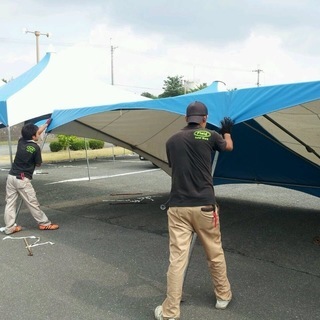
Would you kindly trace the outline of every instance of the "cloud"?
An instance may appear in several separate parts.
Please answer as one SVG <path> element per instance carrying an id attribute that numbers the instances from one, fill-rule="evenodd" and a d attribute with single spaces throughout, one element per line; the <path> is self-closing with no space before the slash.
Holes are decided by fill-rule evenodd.
<path id="1" fill-rule="evenodd" d="M 100 0 L 54 0 L 18 0 L 14 1 L 4 0 L 0 4 L 0 39 L 2 43 L 0 50 L 0 75 L 17 76 L 34 64 L 35 56 L 35 41 L 32 34 L 24 35 L 21 31 L 22 27 L 52 33 L 52 38 L 40 37 L 40 51 L 43 56 L 49 44 L 53 44 L 58 52 L 78 44 L 91 47 L 99 52 L 99 58 L 92 58 L 91 62 L 99 77 L 110 83 L 111 65 L 111 46 L 114 46 L 114 78 L 116 84 L 139 91 L 161 92 L 163 83 L 167 76 L 181 75 L 188 80 L 210 83 L 215 80 L 222 80 L 232 87 L 254 86 L 257 81 L 257 74 L 253 70 L 262 69 L 259 81 L 264 85 L 287 82 L 315 80 L 320 72 L 317 60 L 320 48 L 320 40 L 318 36 L 320 7 L 317 0 L 293 1 L 286 0 L 232 1 L 204 0 L 200 1 L 188 0 L 182 2 L 162 0 L 157 1 L 139 0 L 132 2 L 125 0 L 110 1 Z"/>

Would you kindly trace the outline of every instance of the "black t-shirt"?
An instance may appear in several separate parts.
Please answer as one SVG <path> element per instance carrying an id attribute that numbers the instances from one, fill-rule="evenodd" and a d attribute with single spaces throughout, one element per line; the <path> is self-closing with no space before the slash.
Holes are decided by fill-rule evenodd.
<path id="1" fill-rule="evenodd" d="M 180 207 L 185 206 L 198 206 L 215 204 L 215 197 L 212 179 L 212 155 L 213 151 L 224 151 L 226 147 L 226 141 L 215 131 L 201 128 L 200 125 L 190 124 L 168 139 L 166 145 L 166 149 L 169 165 L 172 169 L 172 183 L 169 201 L 169 206 L 176 206 Z"/>
<path id="2" fill-rule="evenodd" d="M 14 161 L 10 170 L 8 174 L 20 177 L 22 172 L 27 178 L 31 179 L 36 165 L 41 165 L 42 161 L 41 152 L 39 145 L 32 140 L 27 140 L 20 138 L 18 142 L 17 150 Z"/>

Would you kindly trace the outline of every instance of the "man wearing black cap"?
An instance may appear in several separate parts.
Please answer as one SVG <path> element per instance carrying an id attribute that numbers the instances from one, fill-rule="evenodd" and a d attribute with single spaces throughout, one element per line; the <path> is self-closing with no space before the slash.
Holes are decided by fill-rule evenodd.
<path id="1" fill-rule="evenodd" d="M 186 109 L 186 120 L 188 125 L 170 138 L 166 144 L 166 148 L 169 165 L 172 169 L 172 182 L 169 202 L 168 216 L 170 263 L 167 274 L 167 296 L 163 303 L 155 309 L 155 318 L 159 320 L 166 319 L 172 320 L 180 319 L 180 304 L 185 270 L 188 262 L 191 241 L 193 232 L 196 232 L 203 246 L 205 251 L 217 301 L 216 309 L 225 309 L 231 300 L 232 294 L 227 276 L 226 263 L 221 241 L 218 207 L 215 197 L 212 178 L 212 155 L 214 151 L 233 151 L 233 142 L 231 136 L 231 129 L 234 122 L 229 118 L 224 118 L 221 122 L 220 134 L 215 131 L 206 129 L 208 113 L 207 107 L 202 102 L 194 101 Z"/>

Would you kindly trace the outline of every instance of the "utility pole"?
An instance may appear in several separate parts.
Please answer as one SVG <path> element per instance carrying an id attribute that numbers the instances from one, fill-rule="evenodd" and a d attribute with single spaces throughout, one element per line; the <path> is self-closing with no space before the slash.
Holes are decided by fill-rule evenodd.
<path id="1" fill-rule="evenodd" d="M 36 37 L 36 62 L 38 63 L 40 59 L 39 58 L 39 39 L 40 35 L 45 35 L 46 37 L 50 37 L 50 33 L 42 33 L 39 31 L 30 31 L 25 28 L 24 30 L 23 28 L 23 32 L 26 33 L 33 33 Z"/>
<path id="2" fill-rule="evenodd" d="M 259 88 L 260 84 L 260 73 L 264 71 L 263 70 L 258 68 L 259 69 L 253 70 L 251 71 L 253 72 L 257 72 L 257 85 Z"/>
<path id="3" fill-rule="evenodd" d="M 110 37 L 111 51 L 111 85 L 114 85 L 114 78 L 113 67 L 114 69 L 113 64 L 113 57 L 115 49 L 119 47 L 114 47 L 111 42 L 111 38 Z"/>
<path id="4" fill-rule="evenodd" d="M 191 85 L 195 82 L 187 80 L 184 79 L 183 81 L 184 93 L 185 94 L 187 93 L 187 89 L 190 89 L 190 85 Z"/>

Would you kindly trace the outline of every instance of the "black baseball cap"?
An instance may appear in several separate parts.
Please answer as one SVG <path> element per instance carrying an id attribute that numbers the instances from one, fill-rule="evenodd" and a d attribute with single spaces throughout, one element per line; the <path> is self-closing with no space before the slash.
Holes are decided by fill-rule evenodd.
<path id="1" fill-rule="evenodd" d="M 206 106 L 202 102 L 196 101 L 194 101 L 188 105 L 186 112 L 187 122 L 190 123 L 201 123 L 203 119 L 203 116 L 207 116 L 208 115 L 208 111 Z"/>

